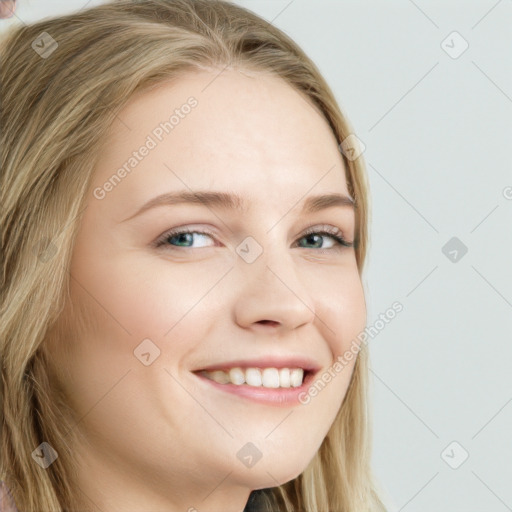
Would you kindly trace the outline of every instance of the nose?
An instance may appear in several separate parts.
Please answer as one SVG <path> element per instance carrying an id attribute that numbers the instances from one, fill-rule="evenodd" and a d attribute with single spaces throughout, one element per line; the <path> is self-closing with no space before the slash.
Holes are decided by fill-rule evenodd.
<path id="1" fill-rule="evenodd" d="M 242 274 L 240 279 L 244 284 L 240 287 L 236 298 L 235 313 L 236 321 L 241 327 L 262 330 L 290 330 L 314 321 L 315 317 L 314 303 L 307 287 L 305 280 L 298 272 L 291 255 L 277 251 L 264 251 L 257 260 L 249 264 L 244 261 L 238 261 L 238 272 Z"/>

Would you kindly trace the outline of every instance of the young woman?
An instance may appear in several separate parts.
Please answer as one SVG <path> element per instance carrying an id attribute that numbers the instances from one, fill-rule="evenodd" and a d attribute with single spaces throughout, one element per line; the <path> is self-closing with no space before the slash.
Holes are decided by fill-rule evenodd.
<path id="1" fill-rule="evenodd" d="M 123 0 L 14 29 L 1 43 L 2 126 L 1 230 L 3 247 L 1 317 L 2 405 L 0 475 L 20 511 L 189 512 L 293 511 L 326 512 L 384 511 L 370 468 L 371 438 L 368 409 L 367 347 L 360 340 L 367 318 L 361 278 L 367 245 L 368 202 L 365 170 L 350 126 L 318 69 L 290 37 L 244 8 L 217 0 Z"/>

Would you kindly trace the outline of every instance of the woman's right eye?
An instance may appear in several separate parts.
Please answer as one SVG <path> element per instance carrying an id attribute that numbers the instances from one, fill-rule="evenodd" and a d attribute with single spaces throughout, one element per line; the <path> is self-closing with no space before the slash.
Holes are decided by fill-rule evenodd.
<path id="1" fill-rule="evenodd" d="M 165 233 L 155 242 L 156 247 L 160 247 L 164 245 L 180 248 L 180 247 L 187 248 L 191 246 L 187 244 L 193 243 L 194 239 L 194 235 L 199 235 L 205 237 L 211 237 L 214 235 L 207 232 L 198 231 L 189 229 L 175 229 L 177 230 L 172 230 Z M 176 246 L 173 244 L 177 244 Z"/>

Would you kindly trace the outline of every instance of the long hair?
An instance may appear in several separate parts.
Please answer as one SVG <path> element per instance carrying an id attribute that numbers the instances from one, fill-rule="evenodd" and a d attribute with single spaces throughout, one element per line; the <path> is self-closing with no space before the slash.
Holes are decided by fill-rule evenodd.
<path id="1" fill-rule="evenodd" d="M 74 478 L 78 467 L 72 449 L 76 432 L 69 420 L 69 407 L 62 393 L 51 382 L 49 370 L 51 362 L 42 348 L 64 316 L 69 300 L 70 260 L 85 201 L 85 197 L 102 142 L 117 113 L 134 93 L 177 78 L 188 70 L 220 69 L 230 66 L 274 73 L 308 98 L 324 117 L 340 145 L 353 131 L 316 66 L 286 34 L 245 8 L 219 0 L 121 0 L 27 25 L 11 27 L 0 43 L 0 70 L 2 130 L 0 156 L 1 174 L 0 219 L 2 245 L 0 343 L 1 369 L 1 428 L 0 479 L 6 482 L 21 512 L 75 512 L 81 503 Z M 309 465 L 298 477 L 282 485 L 252 492 L 246 510 L 266 510 L 274 512 L 344 512 L 385 510 L 370 466 L 371 444 L 367 347 L 363 345 L 357 357 L 347 394 L 328 433 Z M 343 151 L 348 190 L 356 202 L 356 258 L 361 276 L 366 254 L 369 211 L 368 188 L 363 158 L 349 159 Z M 32 454 L 42 442 L 48 442 L 59 455 L 44 472 L 34 461 Z"/>

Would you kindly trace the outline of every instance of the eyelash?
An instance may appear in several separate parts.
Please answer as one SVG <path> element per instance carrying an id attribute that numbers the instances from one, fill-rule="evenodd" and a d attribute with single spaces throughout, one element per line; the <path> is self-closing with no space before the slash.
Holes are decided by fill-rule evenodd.
<path id="1" fill-rule="evenodd" d="M 313 234 L 327 236 L 335 240 L 336 245 L 331 248 L 324 249 L 320 248 L 315 250 L 323 252 L 335 250 L 341 250 L 346 247 L 354 247 L 354 243 L 346 241 L 339 229 L 325 225 L 308 229 L 299 239 L 299 240 Z M 207 231 L 201 231 L 188 228 L 176 228 L 165 233 L 154 242 L 154 246 L 157 248 L 166 245 L 175 249 L 194 249 L 189 247 L 180 247 L 171 245 L 166 243 L 170 237 L 188 233 L 207 235 L 211 237 L 214 237 L 213 233 Z"/>

